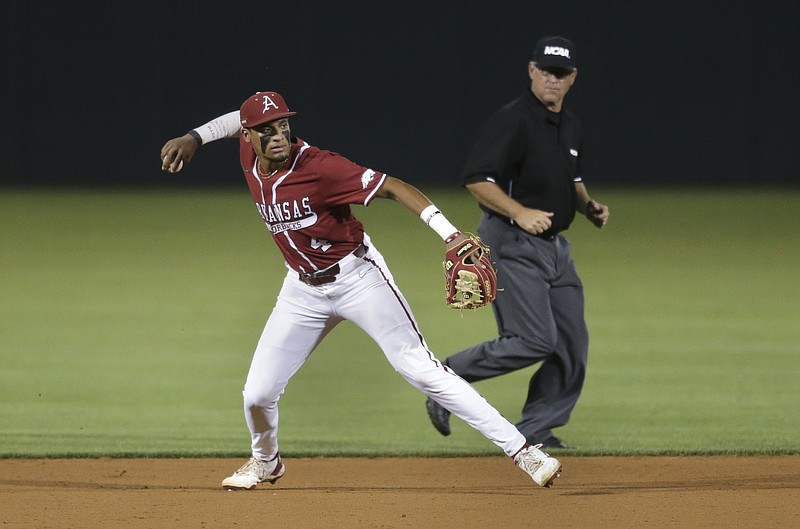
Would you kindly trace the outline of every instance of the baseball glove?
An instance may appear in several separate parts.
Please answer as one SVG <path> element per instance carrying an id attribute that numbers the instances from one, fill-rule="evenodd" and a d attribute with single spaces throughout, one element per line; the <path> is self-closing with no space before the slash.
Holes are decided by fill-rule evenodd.
<path id="1" fill-rule="evenodd" d="M 494 301 L 497 291 L 497 275 L 489 257 L 490 251 L 488 247 L 482 243 L 479 237 L 471 234 L 464 234 L 468 237 L 461 243 L 447 251 L 443 264 L 445 273 L 446 302 L 450 307 L 461 310 L 466 309 L 476 309 Z"/>

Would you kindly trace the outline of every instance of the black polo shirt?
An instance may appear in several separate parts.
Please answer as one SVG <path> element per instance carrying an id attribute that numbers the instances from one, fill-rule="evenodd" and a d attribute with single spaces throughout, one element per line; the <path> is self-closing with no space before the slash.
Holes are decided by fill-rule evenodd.
<path id="1" fill-rule="evenodd" d="M 524 206 L 554 213 L 551 228 L 543 236 L 553 235 L 567 229 L 574 218 L 576 197 L 575 182 L 581 182 L 581 163 L 582 129 L 576 117 L 564 109 L 559 113 L 548 111 L 528 88 L 522 96 L 509 103 L 491 116 L 484 126 L 477 142 L 467 161 L 462 178 L 463 185 L 484 181 L 493 181 Z M 490 213 L 495 213 L 482 205 L 482 209 Z"/>

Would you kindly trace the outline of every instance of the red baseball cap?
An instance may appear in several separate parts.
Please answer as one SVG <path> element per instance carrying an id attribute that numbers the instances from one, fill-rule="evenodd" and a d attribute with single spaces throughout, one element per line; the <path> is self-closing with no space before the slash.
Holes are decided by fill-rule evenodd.
<path id="1" fill-rule="evenodd" d="M 297 113 L 289 110 L 282 96 L 275 92 L 258 92 L 250 97 L 241 105 L 240 112 L 240 121 L 243 128 L 251 128 L 259 125 L 265 123 L 295 115 Z"/>

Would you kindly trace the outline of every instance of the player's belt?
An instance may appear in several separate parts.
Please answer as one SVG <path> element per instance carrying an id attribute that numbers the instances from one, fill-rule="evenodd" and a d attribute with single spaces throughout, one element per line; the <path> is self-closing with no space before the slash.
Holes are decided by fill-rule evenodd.
<path id="1" fill-rule="evenodd" d="M 301 281 L 311 286 L 317 286 L 333 282 L 336 280 L 336 276 L 340 273 L 341 269 L 339 263 L 337 263 L 323 270 L 311 273 L 300 273 L 299 278 Z M 364 244 L 360 244 L 351 254 L 356 258 L 361 258 L 366 254 L 367 248 Z"/>

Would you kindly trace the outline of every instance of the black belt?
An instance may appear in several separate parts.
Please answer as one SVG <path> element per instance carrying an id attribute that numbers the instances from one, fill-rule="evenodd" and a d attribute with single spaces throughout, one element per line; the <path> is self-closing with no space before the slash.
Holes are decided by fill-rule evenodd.
<path id="1" fill-rule="evenodd" d="M 303 282 L 311 286 L 318 286 L 324 284 L 330 283 L 335 281 L 336 277 L 340 272 L 340 267 L 338 262 L 333 265 L 323 270 L 311 273 L 299 273 L 299 279 Z M 367 248 L 362 242 L 352 253 L 357 258 L 361 258 L 367 253 Z"/>
<path id="2" fill-rule="evenodd" d="M 522 229 L 515 223 L 509 218 L 499 214 L 491 212 L 485 212 L 489 218 L 495 218 L 501 221 L 510 226 L 514 227 L 518 229 Z M 528 234 L 541 239 L 552 242 L 556 239 L 558 233 L 551 233 L 531 234 L 530 232 L 526 232 Z"/>

